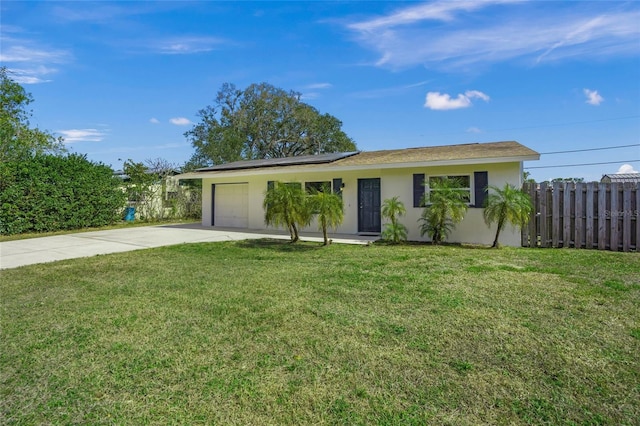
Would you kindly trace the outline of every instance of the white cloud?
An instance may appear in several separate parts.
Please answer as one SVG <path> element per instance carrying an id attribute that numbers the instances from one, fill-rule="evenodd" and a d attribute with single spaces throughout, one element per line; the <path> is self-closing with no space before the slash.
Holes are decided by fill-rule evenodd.
<path id="1" fill-rule="evenodd" d="M 472 91 L 467 91 L 463 94 L 458 94 L 457 98 L 453 98 L 448 94 L 442 94 L 439 92 L 428 92 L 426 96 L 425 107 L 434 110 L 446 110 L 466 108 L 472 106 L 472 98 L 478 98 L 486 101 L 490 100 L 489 96 L 479 91 L 471 90 Z"/>
<path id="2" fill-rule="evenodd" d="M 155 124 L 159 124 L 160 122 L 157 118 L 153 117 L 149 120 L 150 123 Z"/>
<path id="3" fill-rule="evenodd" d="M 81 142 L 101 142 L 106 135 L 106 133 L 97 129 L 70 129 L 68 130 L 58 130 L 57 133 L 61 134 L 64 139 L 64 143 Z"/>
<path id="4" fill-rule="evenodd" d="M 395 26 L 411 24 L 422 21 L 430 20 L 441 21 L 450 21 L 454 19 L 454 15 L 458 12 L 468 12 L 495 4 L 506 3 L 511 3 L 516 0 L 473 1 L 440 1 L 408 7 L 386 16 L 349 25 L 350 28 L 362 31 L 370 32 Z"/>
<path id="5" fill-rule="evenodd" d="M 310 84 L 305 87 L 307 89 L 317 90 L 318 89 L 327 89 L 332 87 L 334 86 L 330 83 L 313 83 L 315 84 Z"/>
<path id="6" fill-rule="evenodd" d="M 403 7 L 385 16 L 352 23 L 347 26 L 354 34 L 357 41 L 378 54 L 377 66 L 396 68 L 424 65 L 430 68 L 451 69 L 475 69 L 478 64 L 488 64 L 517 59 L 533 64 L 579 57 L 591 60 L 611 56 L 636 56 L 640 51 L 640 45 L 637 41 L 640 36 L 640 9 L 637 2 L 618 3 L 613 8 L 610 3 L 565 2 L 556 7 L 551 14 L 543 2 L 499 1 L 446 1 L 442 0 L 416 6 Z"/>
<path id="7" fill-rule="evenodd" d="M 599 94 L 597 90 L 592 90 L 584 88 L 584 93 L 587 98 L 586 104 L 587 103 L 591 105 L 597 106 L 604 101 L 604 98 Z"/>
<path id="8" fill-rule="evenodd" d="M 416 88 L 427 85 L 432 82 L 430 80 L 426 80 L 415 83 L 398 86 L 361 91 L 351 93 L 350 96 L 356 98 L 372 99 L 377 98 L 384 98 L 392 96 L 396 96 Z"/>
<path id="9" fill-rule="evenodd" d="M 189 36 L 177 37 L 157 41 L 152 43 L 152 47 L 160 53 L 163 54 L 192 54 L 213 51 L 226 42 L 222 39 L 211 37 Z"/>
<path id="10" fill-rule="evenodd" d="M 333 85 L 329 83 L 313 83 L 303 87 L 304 91 L 301 98 L 304 100 L 317 99 L 322 95 L 316 90 L 324 90 L 333 87 Z M 305 91 L 309 89 L 311 91 Z"/>
<path id="11" fill-rule="evenodd" d="M 35 84 L 49 82 L 52 80 L 44 78 L 44 76 L 56 73 L 57 69 L 45 67 L 46 66 L 39 66 L 32 68 L 12 68 L 9 70 L 13 80 L 21 84 Z"/>
<path id="12" fill-rule="evenodd" d="M 176 118 L 172 118 L 168 121 L 172 124 L 179 126 L 184 126 L 192 124 L 192 123 L 189 119 L 182 117 L 174 117 Z"/>
<path id="13" fill-rule="evenodd" d="M 2 32 L 2 48 L 0 51 L 0 61 L 13 74 L 12 77 L 15 81 L 21 84 L 31 84 L 42 83 L 52 81 L 46 77 L 59 71 L 55 68 L 51 68 L 50 64 L 61 64 L 69 62 L 74 58 L 70 51 L 62 49 L 57 49 L 46 46 L 39 45 L 37 42 L 25 39 L 20 39 L 5 35 L 7 32 L 3 27 Z"/>
<path id="14" fill-rule="evenodd" d="M 12 63 L 18 62 L 35 63 L 42 63 L 47 62 L 60 63 L 67 62 L 71 57 L 70 51 L 59 49 L 50 49 L 24 46 L 29 42 L 14 40 L 4 40 L 3 42 L 5 45 L 0 53 L 0 61 Z"/>
<path id="15" fill-rule="evenodd" d="M 479 134 L 477 133 L 482 133 L 482 130 L 480 128 L 476 127 L 471 127 L 466 130 L 467 133 L 474 133 Z"/>
<path id="16" fill-rule="evenodd" d="M 307 92 L 303 94 L 302 93 L 301 99 L 304 100 L 311 100 L 316 99 L 320 97 L 320 93 L 316 92 Z"/>
<path id="17" fill-rule="evenodd" d="M 629 164 L 622 164 L 616 173 L 616 174 L 631 173 L 640 173 L 640 172 L 639 172 L 633 168 L 633 166 Z"/>

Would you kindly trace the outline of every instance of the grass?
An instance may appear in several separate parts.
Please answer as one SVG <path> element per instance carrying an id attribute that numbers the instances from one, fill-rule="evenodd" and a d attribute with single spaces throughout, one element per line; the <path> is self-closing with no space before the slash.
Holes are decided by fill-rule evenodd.
<path id="1" fill-rule="evenodd" d="M 415 245 L 329 246 L 260 240 L 251 242 L 182 245 L 1 271 L 0 414 L 1 424 L 406 424 L 496 424 L 637 425 L 640 413 L 640 254 L 573 250 L 508 249 L 496 250 Z"/>

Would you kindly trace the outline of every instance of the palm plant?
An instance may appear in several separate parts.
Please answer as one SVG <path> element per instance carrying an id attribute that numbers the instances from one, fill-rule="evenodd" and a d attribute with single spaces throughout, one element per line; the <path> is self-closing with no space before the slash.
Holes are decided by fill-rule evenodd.
<path id="1" fill-rule="evenodd" d="M 286 226 L 289 231 L 292 242 L 297 242 L 299 238 L 298 226 L 303 227 L 309 224 L 311 220 L 311 215 L 306 200 L 306 194 L 299 183 L 289 183 L 275 182 L 273 186 L 269 188 L 265 194 L 263 206 L 265 210 L 265 222 L 267 225 L 280 226 Z"/>
<path id="2" fill-rule="evenodd" d="M 390 223 L 385 224 L 385 228 L 381 235 L 383 239 L 394 243 L 398 243 L 407 239 L 407 230 L 406 226 L 398 222 L 398 217 L 403 217 L 406 213 L 406 209 L 403 203 L 396 197 L 384 200 L 381 212 L 382 216 L 390 221 Z"/>
<path id="3" fill-rule="evenodd" d="M 309 209 L 317 216 L 318 226 L 322 231 L 325 246 L 329 244 L 328 234 L 327 231 L 328 227 L 335 229 L 342 223 L 344 216 L 343 200 L 339 195 L 332 193 L 330 189 L 325 187 L 320 191 L 315 191 L 308 199 Z"/>
<path id="4" fill-rule="evenodd" d="M 422 224 L 420 228 L 421 236 L 428 234 L 431 238 L 433 244 L 438 244 L 444 241 L 454 228 L 456 224 L 462 221 L 468 208 L 468 191 L 461 189 L 462 184 L 455 179 L 444 177 L 430 182 L 430 190 L 425 195 L 423 200 L 426 206 L 420 220 Z"/>
<path id="5" fill-rule="evenodd" d="M 491 247 L 498 247 L 498 242 L 500 233 L 508 222 L 515 226 L 525 226 L 528 221 L 533 208 L 531 201 L 528 195 L 514 186 L 507 183 L 502 189 L 494 186 L 489 186 L 490 190 L 495 191 L 487 196 L 485 208 L 483 214 L 485 222 L 488 226 L 497 221 L 497 228 L 495 238 Z"/>

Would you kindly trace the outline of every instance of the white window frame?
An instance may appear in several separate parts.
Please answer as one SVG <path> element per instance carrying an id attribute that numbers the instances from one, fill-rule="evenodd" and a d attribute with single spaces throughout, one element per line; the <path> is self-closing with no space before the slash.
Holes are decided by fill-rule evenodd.
<path id="1" fill-rule="evenodd" d="M 333 181 L 329 180 L 327 181 L 305 181 L 304 184 L 304 189 L 307 194 L 308 195 L 310 195 L 314 192 L 310 191 L 309 192 L 308 184 L 317 184 L 326 185 L 330 192 L 332 192 L 333 191 L 332 186 L 332 182 Z M 313 188 L 316 189 L 318 188 Z"/>
<path id="2" fill-rule="evenodd" d="M 431 189 L 429 184 L 432 178 L 459 178 L 464 177 L 468 178 L 469 187 L 463 187 L 457 188 L 463 190 L 468 191 L 469 195 L 469 199 L 466 205 L 473 206 L 474 202 L 475 195 L 473 177 L 473 173 L 463 173 L 461 174 L 453 174 L 447 175 L 443 174 L 433 175 L 425 175 L 425 189 L 424 196 L 429 197 Z M 430 205 L 430 203 L 426 203 L 426 205 Z"/>

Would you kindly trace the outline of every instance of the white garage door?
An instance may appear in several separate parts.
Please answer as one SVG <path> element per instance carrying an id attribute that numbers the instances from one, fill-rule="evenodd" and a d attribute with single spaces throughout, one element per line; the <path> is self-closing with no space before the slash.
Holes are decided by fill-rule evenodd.
<path id="1" fill-rule="evenodd" d="M 248 228 L 248 184 L 243 183 L 239 184 L 215 184 L 214 211 L 214 226 L 227 227 Z"/>

